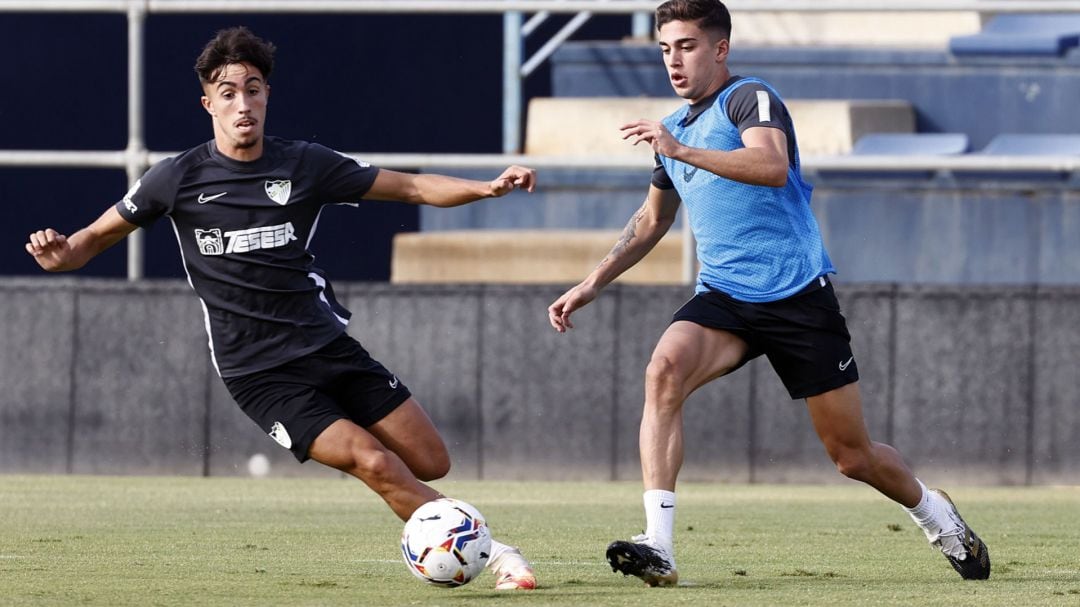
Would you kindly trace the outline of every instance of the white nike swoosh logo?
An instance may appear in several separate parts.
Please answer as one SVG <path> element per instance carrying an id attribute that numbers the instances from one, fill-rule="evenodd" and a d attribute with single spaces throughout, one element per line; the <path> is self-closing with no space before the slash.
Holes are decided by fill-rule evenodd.
<path id="1" fill-rule="evenodd" d="M 204 193 L 200 193 L 200 194 L 197 200 L 198 203 L 201 204 L 215 200 L 224 196 L 228 193 L 227 192 L 223 192 L 218 194 L 208 196 Z"/>
<path id="2" fill-rule="evenodd" d="M 399 381 L 396 377 L 395 375 L 392 380 L 388 382 L 390 386 L 392 389 L 396 389 L 398 385 Z"/>
<path id="3" fill-rule="evenodd" d="M 839 370 L 844 371 L 848 368 L 853 361 L 853 355 L 852 357 L 848 359 L 848 361 L 839 363 Z"/>

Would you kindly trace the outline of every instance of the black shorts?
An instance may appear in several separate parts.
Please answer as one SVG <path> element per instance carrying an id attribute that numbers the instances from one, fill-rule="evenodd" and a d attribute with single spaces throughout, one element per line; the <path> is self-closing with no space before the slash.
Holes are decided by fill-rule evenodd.
<path id="1" fill-rule="evenodd" d="M 344 333 L 331 343 L 308 355 L 273 368 L 238 377 L 223 378 L 225 385 L 242 410 L 278 443 L 291 450 L 299 462 L 306 462 L 311 444 L 322 431 L 338 419 L 348 419 L 362 427 L 368 427 L 383 418 L 411 396 L 410 391 L 400 380 L 378 362 L 353 338 Z"/>
<path id="2" fill-rule="evenodd" d="M 794 400 L 815 396 L 858 380 L 858 371 L 850 345 L 850 336 L 831 283 L 821 277 L 797 294 L 774 302 L 752 303 L 736 300 L 725 293 L 714 291 L 698 294 L 674 314 L 673 321 L 688 321 L 705 327 L 727 331 L 743 339 L 750 347 L 738 367 L 764 353 Z"/>

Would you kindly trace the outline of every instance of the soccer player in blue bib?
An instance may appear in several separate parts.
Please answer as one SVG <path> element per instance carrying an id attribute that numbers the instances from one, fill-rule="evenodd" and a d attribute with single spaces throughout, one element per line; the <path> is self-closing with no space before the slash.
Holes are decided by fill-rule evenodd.
<path id="1" fill-rule="evenodd" d="M 372 199 L 450 207 L 535 187 L 535 171 L 513 165 L 489 183 L 432 174 L 413 175 L 376 168 L 317 144 L 264 136 L 274 46 L 241 27 L 220 31 L 201 52 L 195 67 L 203 90 L 202 105 L 211 118 L 215 138 L 152 167 L 119 202 L 89 226 L 68 237 L 50 228 L 32 233 L 25 249 L 48 271 L 76 270 L 135 230 L 167 216 L 175 230 L 189 281 L 202 303 L 213 364 L 239 406 L 260 427 L 301 462 L 310 458 L 360 479 L 383 498 L 396 515 L 406 521 L 415 509 L 441 495 L 423 482 L 443 477 L 450 469 L 449 453 L 435 426 L 405 385 L 345 332 L 350 313 L 336 301 L 331 286 L 308 250 L 323 206 Z M 489 567 L 496 575 L 496 589 L 533 589 L 536 581 L 529 564 L 515 548 L 493 541 Z"/>
<path id="2" fill-rule="evenodd" d="M 614 570 L 643 579 L 650 586 L 675 584 L 678 579 L 673 550 L 676 480 L 683 459 L 682 406 L 687 396 L 706 383 L 729 373 L 764 353 L 794 399 L 805 399 L 817 433 L 841 474 L 867 483 L 902 506 L 965 579 L 986 579 L 991 571 L 987 548 L 965 523 L 945 493 L 923 486 L 892 446 L 870 441 L 861 410 L 857 370 L 848 331 L 828 276 L 834 271 L 810 207 L 811 187 L 801 177 L 795 133 L 787 110 L 777 91 L 760 79 L 731 75 L 726 64 L 732 20 L 720 0 L 668 0 L 655 11 L 664 64 L 675 92 L 690 103 L 659 122 L 641 119 L 623 126 L 624 138 L 653 147 L 657 160 L 646 201 L 632 217 L 614 248 L 585 280 L 562 295 L 548 308 L 550 324 L 561 333 L 572 327 L 570 314 L 595 299 L 602 288 L 645 256 L 673 224 L 680 201 L 686 205 L 700 266 L 694 297 L 678 311 L 654 350 L 646 372 L 645 403 L 639 438 L 646 520 L 645 534 L 610 544 L 605 555 Z"/>

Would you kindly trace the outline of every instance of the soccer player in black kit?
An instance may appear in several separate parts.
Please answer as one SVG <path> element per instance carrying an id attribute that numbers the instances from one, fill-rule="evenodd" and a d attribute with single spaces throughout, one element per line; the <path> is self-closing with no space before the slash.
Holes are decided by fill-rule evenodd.
<path id="1" fill-rule="evenodd" d="M 423 482 L 443 477 L 451 466 L 446 446 L 430 419 L 402 382 L 373 358 L 345 330 L 350 313 L 336 302 L 331 288 L 307 248 L 324 205 L 376 199 L 449 207 L 506 194 L 515 189 L 534 190 L 536 175 L 532 169 L 512 165 L 489 183 L 432 174 L 407 174 L 375 168 L 316 144 L 263 135 L 275 47 L 242 27 L 221 30 L 206 46 L 194 65 L 203 89 L 202 104 L 212 120 L 214 139 L 155 165 L 117 203 L 90 225 L 68 237 L 50 228 L 32 233 L 25 248 L 46 271 L 76 270 L 135 230 L 165 216 L 174 224 L 188 278 L 204 309 L 212 362 L 235 400 L 247 415 L 302 463 L 309 458 L 357 477 L 382 497 L 401 520 L 440 494 Z M 533 589 L 536 583 L 532 568 L 516 548 L 493 541 L 488 567 L 496 576 L 496 589 Z"/>

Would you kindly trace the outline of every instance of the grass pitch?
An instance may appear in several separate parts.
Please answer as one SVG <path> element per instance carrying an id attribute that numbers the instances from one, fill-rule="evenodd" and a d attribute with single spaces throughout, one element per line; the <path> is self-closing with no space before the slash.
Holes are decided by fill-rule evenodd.
<path id="1" fill-rule="evenodd" d="M 855 484 L 823 487 L 683 484 L 679 490 L 676 549 L 682 584 L 674 589 L 646 589 L 637 580 L 612 573 L 602 559 L 606 543 L 639 532 L 643 524 L 638 483 L 551 483 L 445 482 L 435 486 L 482 509 L 497 539 L 520 546 L 535 565 L 541 588 L 533 592 L 496 593 L 490 573 L 457 590 L 430 587 L 413 578 L 402 563 L 398 543 L 402 524 L 359 482 L 342 479 L 131 478 L 76 476 L 0 476 L 0 605 L 24 605 L 626 605 L 1080 605 L 1080 488 L 950 488 L 965 518 L 987 542 L 994 562 L 990 581 L 963 582 L 899 508 L 871 490 Z"/>

